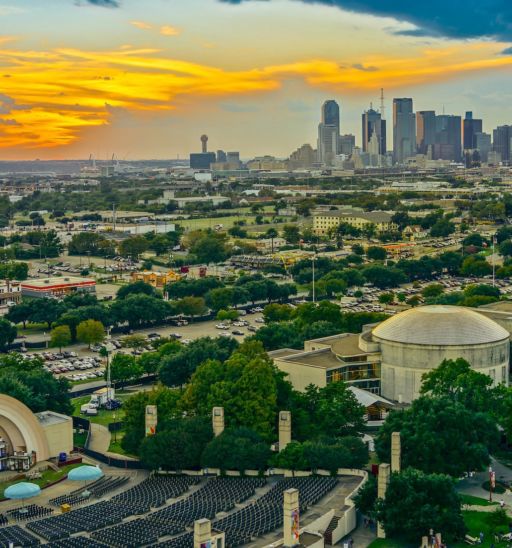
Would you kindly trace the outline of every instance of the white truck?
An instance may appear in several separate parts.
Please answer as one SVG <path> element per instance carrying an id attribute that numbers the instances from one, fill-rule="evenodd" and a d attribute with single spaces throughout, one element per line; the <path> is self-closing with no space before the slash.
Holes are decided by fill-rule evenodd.
<path id="1" fill-rule="evenodd" d="M 102 407 L 110 400 L 115 400 L 115 390 L 113 387 L 109 388 L 105 387 L 95 391 L 92 395 L 88 406 Z"/>

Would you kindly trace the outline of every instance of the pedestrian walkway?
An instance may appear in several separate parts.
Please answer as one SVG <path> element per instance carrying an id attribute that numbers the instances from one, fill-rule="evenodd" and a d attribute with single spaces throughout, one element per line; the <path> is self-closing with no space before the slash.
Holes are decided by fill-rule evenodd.
<path id="1" fill-rule="evenodd" d="M 109 431 L 105 426 L 96 423 L 90 422 L 90 431 L 88 448 L 93 451 L 104 454 L 107 453 L 110 446 L 111 440 L 111 435 Z"/>

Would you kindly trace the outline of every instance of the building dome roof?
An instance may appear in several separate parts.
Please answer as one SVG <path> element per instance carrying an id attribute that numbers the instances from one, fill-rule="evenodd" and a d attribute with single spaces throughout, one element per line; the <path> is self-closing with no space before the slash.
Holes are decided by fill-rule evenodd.
<path id="1" fill-rule="evenodd" d="M 468 308 L 455 306 L 434 305 L 409 309 L 390 318 L 378 325 L 373 331 L 373 335 L 376 339 L 407 344 L 438 346 L 469 346 L 502 341 L 509 338 L 509 333 L 496 322 L 477 312 Z"/>

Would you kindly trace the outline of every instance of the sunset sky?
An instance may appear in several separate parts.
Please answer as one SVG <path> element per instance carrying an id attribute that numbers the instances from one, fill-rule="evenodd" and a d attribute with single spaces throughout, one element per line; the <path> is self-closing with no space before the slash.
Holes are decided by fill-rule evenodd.
<path id="1" fill-rule="evenodd" d="M 0 160 L 87 158 L 91 153 L 101 160 L 115 154 L 121 159 L 182 157 L 200 148 L 199 135 L 208 133 L 210 149 L 240 150 L 243 159 L 267 153 L 285 157 L 304 142 L 315 144 L 321 102 L 334 97 L 341 105 L 342 133 L 355 133 L 359 144 L 361 112 L 373 101 L 378 106 L 381 86 L 385 91 L 388 120 L 393 97 L 413 96 L 416 110 L 434 109 L 463 116 L 465 109 L 484 119 L 484 131 L 512 121 L 512 13 L 510 0 L 433 0 L 421 6 L 409 7 L 414 2 L 375 0 L 259 0 L 242 2 L 213 0 L 0 0 Z"/>

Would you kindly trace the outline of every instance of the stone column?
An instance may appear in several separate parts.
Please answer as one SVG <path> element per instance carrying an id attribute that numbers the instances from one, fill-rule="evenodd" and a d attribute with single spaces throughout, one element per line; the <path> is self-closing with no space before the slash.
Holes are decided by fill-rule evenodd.
<path id="1" fill-rule="evenodd" d="M 288 411 L 281 411 L 279 414 L 279 451 L 281 452 L 291 441 L 291 413 Z"/>
<path id="2" fill-rule="evenodd" d="M 391 439 L 391 472 L 395 472 L 399 473 L 401 470 L 401 441 L 400 432 L 393 432 Z"/>
<path id="3" fill-rule="evenodd" d="M 201 548 L 201 544 L 206 543 L 211 540 L 211 521 L 203 518 L 198 520 L 194 522 L 194 548 Z"/>
<path id="4" fill-rule="evenodd" d="M 379 465 L 378 485 L 378 498 L 385 499 L 386 492 L 390 480 L 391 468 L 389 464 L 385 463 Z M 377 538 L 386 538 L 385 532 L 380 521 L 377 525 Z"/>
<path id="5" fill-rule="evenodd" d="M 296 489 L 289 489 L 284 492 L 283 515 L 284 543 L 284 548 L 291 548 L 299 544 L 299 532 L 300 528 L 299 513 L 299 491 Z"/>
<path id="6" fill-rule="evenodd" d="M 224 422 L 224 407 L 214 407 L 212 410 L 212 421 L 213 431 L 215 436 L 219 436 L 224 430 L 225 425 Z"/>

